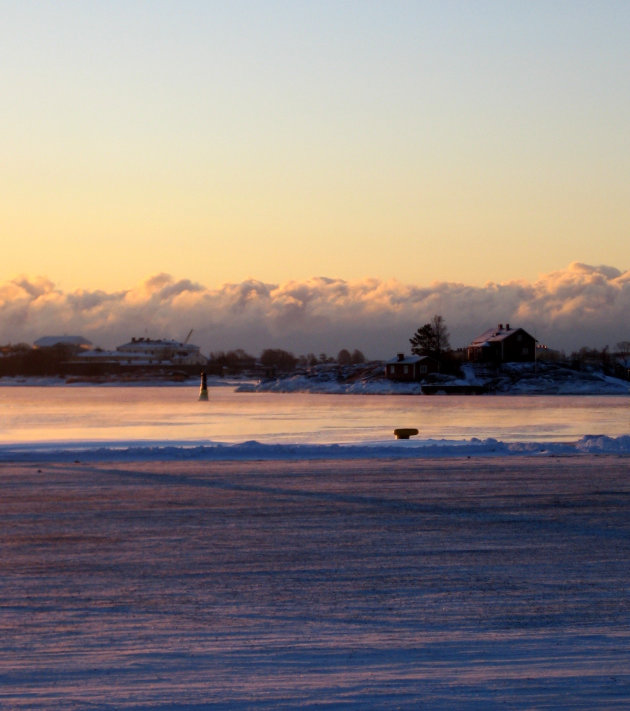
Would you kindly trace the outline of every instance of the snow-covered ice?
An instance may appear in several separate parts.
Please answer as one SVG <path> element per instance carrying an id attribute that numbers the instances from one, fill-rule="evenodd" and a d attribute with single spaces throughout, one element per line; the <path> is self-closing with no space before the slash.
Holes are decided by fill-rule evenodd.
<path id="1" fill-rule="evenodd" d="M 261 709 L 561 709 L 630 709 L 630 444 L 626 397 L 365 398 L 233 393 L 218 387 L 208 403 L 198 403 L 193 389 L 69 388 L 10 388 L 3 392 L 3 436 L 0 454 L 0 708 L 35 711 L 100 709 L 181 711 Z M 392 439 L 391 423 L 422 424 L 422 435 L 404 442 Z"/>
<path id="2" fill-rule="evenodd" d="M 630 707 L 630 460 L 625 456 L 583 456 L 531 458 L 375 459 L 312 461 L 157 461 L 0 463 L 0 595 L 0 708 L 33 711 L 95 709 L 200 711 L 204 709 L 479 709 L 626 709 Z"/>
<path id="3" fill-rule="evenodd" d="M 449 440 L 419 439 L 376 441 L 359 444 L 270 444 L 253 440 L 234 444 L 222 442 L 124 441 L 105 442 L 97 441 L 9 444 L 0 444 L 0 462 L 36 462 L 40 461 L 71 462 L 79 458 L 83 461 L 136 461 L 140 460 L 175 461 L 327 460 L 376 459 L 408 459 L 464 457 L 477 458 L 516 456 L 537 457 L 588 454 L 607 454 L 630 455 L 630 435 L 615 437 L 600 435 L 586 435 L 574 442 L 505 442 L 490 438 L 485 439 Z"/>

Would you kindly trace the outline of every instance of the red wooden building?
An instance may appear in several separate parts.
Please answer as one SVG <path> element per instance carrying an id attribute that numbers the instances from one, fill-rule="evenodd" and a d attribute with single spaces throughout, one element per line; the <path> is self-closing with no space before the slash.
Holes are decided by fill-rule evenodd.
<path id="1" fill-rule="evenodd" d="M 424 376 L 437 370 L 437 362 L 429 356 L 422 356 L 414 355 L 406 356 L 402 353 L 398 353 L 396 357 L 386 362 L 385 367 L 387 378 L 394 380 L 401 381 L 412 382 L 421 380 Z"/>
<path id="2" fill-rule="evenodd" d="M 475 362 L 491 362 L 495 363 L 514 362 L 526 362 L 535 360 L 536 339 L 521 328 L 511 328 L 509 324 L 499 324 L 497 328 L 490 329 L 483 333 L 472 341 L 467 350 L 468 360 Z"/>

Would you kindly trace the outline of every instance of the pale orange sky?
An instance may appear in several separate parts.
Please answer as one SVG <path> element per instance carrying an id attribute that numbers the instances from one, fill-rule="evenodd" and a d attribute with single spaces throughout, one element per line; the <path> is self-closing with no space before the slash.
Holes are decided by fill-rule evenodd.
<path id="1" fill-rule="evenodd" d="M 4 2 L 0 37 L 0 58 L 4 68 L 0 179 L 1 283 L 22 274 L 47 276 L 63 288 L 123 289 L 164 271 L 211 286 L 253 278 L 275 283 L 321 275 L 353 279 L 373 277 L 418 284 L 444 280 L 475 284 L 521 278 L 530 279 L 575 261 L 629 268 L 630 104 L 630 4 L 623 2 L 347 2 L 184 2 L 56 3 Z"/>

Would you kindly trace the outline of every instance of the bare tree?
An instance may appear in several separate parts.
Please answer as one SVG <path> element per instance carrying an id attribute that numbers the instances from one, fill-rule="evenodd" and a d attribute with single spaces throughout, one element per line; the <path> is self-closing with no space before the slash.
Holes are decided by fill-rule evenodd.
<path id="1" fill-rule="evenodd" d="M 352 364 L 360 364 L 365 363 L 366 359 L 365 355 L 358 349 L 354 349 L 351 356 L 351 360 Z"/>
<path id="2" fill-rule="evenodd" d="M 298 359 L 293 354 L 282 349 L 266 349 L 261 353 L 260 360 L 261 364 L 267 368 L 274 368 L 281 372 L 287 372 L 294 369 Z"/>
<path id="3" fill-rule="evenodd" d="M 340 365 L 349 365 L 351 362 L 351 353 L 346 349 L 341 349 L 337 355 L 337 363 Z"/>

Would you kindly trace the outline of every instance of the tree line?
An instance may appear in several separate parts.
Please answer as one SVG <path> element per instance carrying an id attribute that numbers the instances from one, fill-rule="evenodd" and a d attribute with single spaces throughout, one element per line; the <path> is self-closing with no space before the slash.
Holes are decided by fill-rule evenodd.
<path id="1" fill-rule="evenodd" d="M 341 349 L 335 357 L 322 353 L 318 355 L 311 353 L 296 356 L 292 352 L 278 348 L 266 348 L 256 357 L 241 349 L 211 352 L 204 370 L 210 374 L 239 374 L 261 368 L 268 373 L 281 373 L 290 372 L 299 367 L 307 368 L 323 364 L 336 364 L 346 366 L 364 363 L 367 359 L 360 350 Z M 50 376 L 65 375 L 68 369 L 68 362 L 75 359 L 80 350 L 74 346 L 62 344 L 44 348 L 35 348 L 27 343 L 0 345 L 0 376 Z"/>
<path id="2" fill-rule="evenodd" d="M 62 344 L 47 348 L 38 349 L 24 343 L 0 346 L 0 376 L 53 376 L 63 374 L 64 370 L 64 365 L 76 352 L 75 348 Z"/>
<path id="3" fill-rule="evenodd" d="M 267 348 L 257 357 L 241 349 L 211 352 L 206 367 L 208 374 L 238 374 L 262 368 L 270 374 L 291 372 L 297 368 L 311 368 L 319 365 L 334 364 L 343 367 L 366 363 L 366 358 L 360 350 L 343 348 L 334 357 L 325 353 L 296 355 L 290 351 L 279 348 Z M 19 376 L 23 375 L 52 376 L 65 374 L 65 364 L 77 354 L 76 347 L 60 344 L 47 348 L 35 348 L 25 343 L 0 345 L 0 376 Z M 437 362 L 440 371 L 444 373 L 457 372 L 463 355 L 451 349 L 449 332 L 443 317 L 437 314 L 415 331 L 409 340 L 412 354 L 429 356 Z M 538 360 L 560 361 L 574 368 L 598 367 L 612 374 L 617 374 L 619 358 L 630 361 L 630 340 L 621 340 L 616 345 L 616 352 L 606 346 L 601 349 L 583 347 L 567 356 L 564 352 L 551 349 L 539 349 Z"/>
<path id="4" fill-rule="evenodd" d="M 324 364 L 337 364 L 341 366 L 362 364 L 366 362 L 366 357 L 359 349 L 349 350 L 344 348 L 339 351 L 336 357 L 330 356 L 323 352 L 318 355 L 312 353 L 296 356 L 290 351 L 278 348 L 268 348 L 263 350 L 258 358 L 240 349 L 224 351 L 211 352 L 206 367 L 207 372 L 214 374 L 219 374 L 226 372 L 235 374 L 253 370 L 259 366 L 270 372 L 290 372 L 299 367 L 306 368 Z"/>

